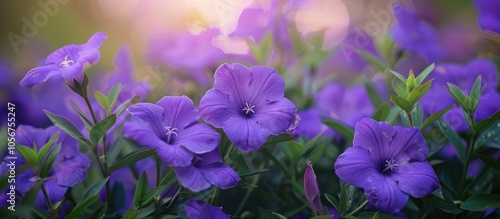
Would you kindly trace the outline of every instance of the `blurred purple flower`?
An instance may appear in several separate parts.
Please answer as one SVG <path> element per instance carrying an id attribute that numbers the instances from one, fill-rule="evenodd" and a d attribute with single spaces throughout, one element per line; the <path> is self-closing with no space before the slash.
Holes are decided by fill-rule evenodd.
<path id="1" fill-rule="evenodd" d="M 193 219 L 203 219 L 210 218 L 225 219 L 229 219 L 230 217 L 223 212 L 221 207 L 216 207 L 199 200 L 190 200 L 185 204 L 184 209 L 186 214 L 188 218 Z"/>
<path id="2" fill-rule="evenodd" d="M 321 202 L 320 192 L 318 184 L 316 179 L 316 175 L 309 159 L 306 163 L 306 169 L 304 175 L 304 191 L 307 199 L 312 208 L 316 215 L 323 215 L 323 205 Z"/>
<path id="3" fill-rule="evenodd" d="M 347 149 L 340 155 L 335 163 L 335 169 L 336 173 L 339 178 L 356 187 L 364 188 L 366 197 L 372 205 L 383 212 L 392 213 L 398 212 L 405 206 L 409 195 L 418 198 L 425 196 L 429 194 L 440 186 L 438 179 L 434 171 L 426 159 L 428 152 L 428 146 L 423 136 L 420 132 L 418 128 L 407 128 L 399 126 L 394 127 L 384 122 L 377 122 L 371 119 L 364 119 L 356 124 L 353 146 Z"/>
<path id="4" fill-rule="evenodd" d="M 180 184 L 194 192 L 198 192 L 206 189 L 213 185 L 219 188 L 224 189 L 230 188 L 235 186 L 240 182 L 240 178 L 236 172 L 231 168 L 223 163 L 219 150 L 217 148 L 207 153 L 201 154 L 195 154 L 190 165 L 183 167 L 174 167 L 174 170 L 180 183 Z"/>
<path id="5" fill-rule="evenodd" d="M 311 108 L 306 110 L 298 112 L 298 114 L 301 120 L 296 129 L 293 130 L 292 133 L 298 136 L 303 135 L 308 139 L 312 139 L 318 135 L 324 136 L 332 136 L 336 133 L 321 122 L 321 114 L 316 108 Z"/>
<path id="6" fill-rule="evenodd" d="M 417 53 L 427 58 L 431 62 L 438 62 L 443 56 L 443 52 L 441 47 L 437 41 L 437 35 L 435 29 L 428 23 L 419 19 L 413 7 L 409 5 L 404 5 L 401 3 L 393 3 L 393 11 L 397 22 L 390 30 L 390 34 L 397 43 L 405 50 Z"/>
<path id="7" fill-rule="evenodd" d="M 132 115 L 132 119 L 125 123 L 123 132 L 125 136 L 135 140 L 140 146 L 155 148 L 159 156 L 166 165 L 171 166 L 190 166 L 194 157 L 194 153 L 200 154 L 212 151 L 216 148 L 220 140 L 220 135 L 207 125 L 198 122 L 198 112 L 194 107 L 192 100 L 185 96 L 180 97 L 170 96 L 166 96 L 157 102 L 157 104 L 145 103 L 139 103 L 129 107 L 128 112 Z"/>
<path id="8" fill-rule="evenodd" d="M 479 27 L 484 30 L 489 31 L 495 32 L 496 33 L 500 33 L 500 6 L 497 1 L 493 0 L 474 0 L 474 4 L 477 9 L 479 13 L 478 22 Z"/>
<path id="9" fill-rule="evenodd" d="M 87 178 L 87 174 L 86 169 L 90 168 L 91 160 L 87 155 L 83 154 L 78 151 L 78 142 L 64 132 L 60 132 L 59 138 L 53 145 L 61 144 L 61 149 L 54 163 L 53 168 L 43 184 L 47 192 L 52 204 L 61 200 L 64 196 L 68 187 L 72 187 L 80 183 Z M 16 132 L 17 134 L 16 139 L 19 144 L 33 148 L 35 145 L 40 149 L 59 129 L 54 126 L 44 129 L 38 129 L 30 126 L 20 125 Z M 19 173 L 16 180 L 16 188 L 24 195 L 35 185 L 40 178 L 29 168 L 23 172 Z M 37 194 L 36 205 L 40 207 L 46 207 L 46 203 L 41 189 Z M 9 161 L 6 157 L 0 166 L 0 173 L 5 173 Z M 22 166 L 26 161 L 19 155 L 17 155 L 16 165 Z"/>
<path id="10" fill-rule="evenodd" d="M 251 151 L 259 149 L 264 143 L 270 135 L 278 135 L 295 128 L 297 121 L 296 107 L 291 101 L 284 97 L 284 87 L 285 83 L 282 77 L 273 69 L 262 66 L 256 66 L 249 68 L 240 64 L 223 64 L 216 70 L 214 88 L 209 90 L 201 99 L 199 108 L 201 117 L 208 123 L 218 128 L 222 128 L 228 137 L 235 146 L 244 151 Z"/>
<path id="11" fill-rule="evenodd" d="M 51 53 L 45 60 L 45 65 L 31 69 L 19 83 L 20 87 L 31 87 L 42 83 L 48 80 L 49 78 L 57 75 L 63 77 L 69 84 L 73 85 L 73 81 L 76 80 L 80 83 L 83 83 L 84 76 L 83 71 L 84 66 L 86 63 L 95 64 L 100 58 L 99 48 L 107 37 L 105 33 L 97 32 L 85 44 L 77 45 L 73 44 L 62 47 Z"/>

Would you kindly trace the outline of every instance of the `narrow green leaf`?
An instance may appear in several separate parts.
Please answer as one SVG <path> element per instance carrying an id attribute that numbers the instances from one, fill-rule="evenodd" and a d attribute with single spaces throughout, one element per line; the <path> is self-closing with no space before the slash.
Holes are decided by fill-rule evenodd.
<path id="1" fill-rule="evenodd" d="M 349 127 L 341 122 L 333 119 L 327 118 L 323 118 L 322 121 L 323 123 L 346 138 L 350 141 L 352 141 L 354 137 L 354 133 L 353 129 Z"/>
<path id="2" fill-rule="evenodd" d="M 335 209 L 340 209 L 340 205 L 339 203 L 334 196 L 332 196 L 326 193 L 324 193 L 325 198 L 332 204 Z"/>
<path id="3" fill-rule="evenodd" d="M 69 102 L 73 110 L 79 115 L 80 119 L 84 122 L 87 127 L 92 127 L 94 125 L 82 112 L 79 107 L 73 100 L 69 100 Z"/>
<path id="4" fill-rule="evenodd" d="M 117 100 L 121 90 L 123 87 L 121 83 L 118 83 L 114 85 L 108 93 L 107 98 L 109 102 L 110 109 L 112 109 L 116 103 Z"/>
<path id="5" fill-rule="evenodd" d="M 457 151 L 462 159 L 465 159 L 465 154 L 466 154 L 464 145 L 462 143 L 457 133 L 452 130 L 445 122 L 440 119 L 439 119 L 435 121 L 441 131 L 447 138 L 450 141 Z"/>
<path id="6" fill-rule="evenodd" d="M 342 181 L 341 182 L 341 189 L 339 197 L 339 208 L 338 210 L 341 215 L 343 215 L 348 212 L 349 209 L 351 208 L 353 201 L 355 189 L 354 187 Z"/>
<path id="7" fill-rule="evenodd" d="M 357 218 L 360 219 L 374 219 L 378 218 L 383 219 L 400 219 L 400 217 L 392 216 L 392 215 L 379 212 L 364 212 L 357 215 Z"/>
<path id="8" fill-rule="evenodd" d="M 102 205 L 94 211 L 94 213 L 88 218 L 97 219 L 104 219 L 106 216 L 107 209 L 107 205 L 105 204 Z"/>
<path id="9" fill-rule="evenodd" d="M 83 195 L 82 200 L 88 199 L 99 194 L 100 191 L 104 186 L 109 179 L 109 177 L 107 177 L 101 180 L 97 183 L 92 186 L 92 187 L 88 189 L 86 193 Z"/>
<path id="10" fill-rule="evenodd" d="M 375 111 L 372 116 L 373 119 L 379 121 L 385 121 L 387 118 L 390 112 L 391 108 L 389 104 L 385 103 L 384 103 L 380 105 L 379 105 L 377 109 Z"/>
<path id="11" fill-rule="evenodd" d="M 18 153 L 28 162 L 29 166 L 33 168 L 36 167 L 39 163 L 38 155 L 32 148 L 25 146 L 18 146 L 17 149 Z"/>
<path id="12" fill-rule="evenodd" d="M 393 103 L 397 106 L 404 110 L 406 112 L 411 112 L 413 108 L 413 104 L 412 104 L 405 99 L 401 97 L 393 95 L 390 98 Z"/>
<path id="13" fill-rule="evenodd" d="M 409 93 L 415 88 L 417 87 L 417 83 L 414 75 L 412 70 L 410 70 L 409 75 L 406 81 L 407 91 Z"/>
<path id="14" fill-rule="evenodd" d="M 274 144 L 282 142 L 284 142 L 292 140 L 296 138 L 296 136 L 291 134 L 280 134 L 282 135 L 274 136 L 276 135 L 271 135 L 266 141 L 264 144 L 265 145 Z"/>
<path id="15" fill-rule="evenodd" d="M 375 109 L 376 108 L 380 106 L 380 105 L 384 103 L 383 99 L 380 96 L 378 92 L 375 88 L 373 84 L 369 82 L 365 82 L 364 85 L 367 92 L 369 98 L 371 102 Z"/>
<path id="16" fill-rule="evenodd" d="M 496 170 L 496 171 L 500 171 L 500 162 L 495 159 L 492 158 L 485 154 L 481 153 L 477 153 L 478 157 L 486 164 L 490 167 Z"/>
<path id="17" fill-rule="evenodd" d="M 107 97 L 107 96 L 102 93 L 98 91 L 95 92 L 95 97 L 99 104 L 106 112 L 110 112 L 110 103 Z"/>
<path id="18" fill-rule="evenodd" d="M 51 148 L 52 144 L 56 141 L 59 136 L 60 132 L 56 132 L 42 148 L 40 148 L 38 155 L 38 160 L 42 160 L 45 156 L 47 152 Z"/>
<path id="19" fill-rule="evenodd" d="M 405 99 L 412 105 L 414 105 L 419 100 L 427 93 L 430 88 L 432 84 L 433 79 L 432 79 L 427 82 L 421 85 L 416 86 L 409 94 L 407 98 Z"/>
<path id="20" fill-rule="evenodd" d="M 241 177 L 251 176 L 254 175 L 259 174 L 270 171 L 270 169 L 256 169 L 253 171 L 244 171 L 237 174 Z"/>
<path id="21" fill-rule="evenodd" d="M 291 155 L 291 159 L 293 160 L 297 160 L 298 159 L 302 156 L 305 151 L 305 146 L 302 144 L 298 142 L 294 141 L 290 141 L 288 145 L 289 150 Z"/>
<path id="22" fill-rule="evenodd" d="M 465 96 L 461 90 L 460 88 L 459 88 L 455 85 L 451 83 L 446 83 L 448 84 L 448 88 L 447 89 L 455 100 L 456 100 L 459 105 L 462 109 L 466 109 L 467 108 L 465 105 Z"/>
<path id="23" fill-rule="evenodd" d="M 496 112 L 493 115 L 486 119 L 480 121 L 476 123 L 472 126 L 473 131 L 477 133 L 478 132 L 480 132 L 490 127 L 500 120 L 500 110 Z"/>
<path id="24" fill-rule="evenodd" d="M 500 207 L 500 194 L 476 194 L 478 195 L 473 195 L 468 199 L 461 204 L 460 207 L 465 210 L 474 211 L 485 211 L 491 209 Z"/>
<path id="25" fill-rule="evenodd" d="M 420 129 L 421 131 L 428 126 L 438 119 L 442 117 L 442 116 L 457 105 L 454 104 L 441 110 L 430 116 L 424 121 L 420 127 Z"/>
<path id="26" fill-rule="evenodd" d="M 383 64 L 383 62 L 376 57 L 370 53 L 366 51 L 360 50 L 359 53 L 363 59 L 369 63 L 373 68 L 381 72 L 384 72 L 386 69 L 385 64 Z"/>
<path id="27" fill-rule="evenodd" d="M 435 196 L 433 196 L 429 198 L 424 198 L 423 201 L 426 202 L 432 206 L 437 208 L 442 211 L 453 214 L 458 214 L 463 212 L 463 210 L 453 203 L 449 201 L 441 199 Z"/>
<path id="28" fill-rule="evenodd" d="M 406 79 L 404 76 L 397 72 L 392 70 L 389 70 L 389 72 L 398 78 L 401 82 L 406 83 L 407 80 Z"/>
<path id="29" fill-rule="evenodd" d="M 409 93 L 406 88 L 406 83 L 396 80 L 394 80 L 393 83 L 393 87 L 397 95 L 398 96 L 403 98 L 407 98 Z"/>
<path id="30" fill-rule="evenodd" d="M 114 110 L 114 112 L 117 116 L 118 117 L 130 106 L 139 102 L 140 102 L 141 99 L 140 98 L 137 94 L 135 97 L 131 99 L 127 102 L 125 102 L 118 106 L 116 110 Z"/>
<path id="31" fill-rule="evenodd" d="M 154 199 L 155 197 L 159 196 L 169 188 L 170 188 L 170 185 L 162 185 L 164 186 L 159 186 L 147 191 L 147 193 L 143 195 L 142 202 L 143 203 L 142 206 L 146 206 L 150 204 Z"/>
<path id="32" fill-rule="evenodd" d="M 123 219 L 135 219 L 138 214 L 139 214 L 139 210 L 136 210 L 131 209 L 127 210 L 124 214 Z"/>
<path id="33" fill-rule="evenodd" d="M 474 146 L 476 150 L 485 145 L 489 143 L 499 136 L 500 136 L 500 121 L 498 121 L 492 126 L 491 126 L 482 132 L 476 140 L 476 141 Z"/>
<path id="34" fill-rule="evenodd" d="M 469 95 L 472 101 L 476 103 L 475 105 L 477 106 L 477 104 L 481 95 L 481 76 L 478 76 L 470 92 L 470 95 Z"/>
<path id="35" fill-rule="evenodd" d="M 419 74 L 416 79 L 417 85 L 420 85 L 434 69 L 435 68 L 435 64 L 434 63 L 430 65 Z"/>
<path id="36" fill-rule="evenodd" d="M 93 203 L 99 199 L 98 195 L 90 197 L 89 198 L 82 201 L 77 204 L 67 216 L 66 214 L 66 218 L 73 219 L 77 218 L 80 215 Z"/>
<path id="37" fill-rule="evenodd" d="M 142 208 L 141 200 L 142 202 L 142 197 L 147 193 L 148 189 L 148 185 L 149 185 L 147 176 L 146 172 L 143 172 L 140 177 L 138 183 L 137 181 L 136 189 L 134 195 L 134 199 L 133 197 L 134 204 L 138 210 L 141 206 Z"/>
<path id="38" fill-rule="evenodd" d="M 105 136 L 107 132 L 116 122 L 116 115 L 114 114 L 110 115 L 110 116 L 99 122 L 91 129 L 90 133 L 90 137 L 92 141 L 94 144 L 98 144 L 98 143 L 103 136 Z"/>
<path id="39" fill-rule="evenodd" d="M 126 166 L 128 166 L 138 161 L 146 158 L 150 156 L 154 155 L 155 151 L 154 149 L 148 148 L 143 148 L 132 152 L 126 155 L 112 165 L 111 165 L 109 169 L 108 168 L 109 173 L 113 172 Z"/>
<path id="40" fill-rule="evenodd" d="M 320 215 L 312 217 L 309 219 L 330 219 L 335 218 L 335 215 Z"/>
<path id="41" fill-rule="evenodd" d="M 62 129 L 63 131 L 71 136 L 78 141 L 86 146 L 91 147 L 92 147 L 92 143 L 84 137 L 76 127 L 69 121 L 65 118 L 56 114 L 54 114 L 48 111 L 44 110 L 44 111 L 47 116 L 51 120 L 53 124 Z"/>
<path id="42" fill-rule="evenodd" d="M 61 148 L 61 144 L 59 143 L 49 151 L 43 162 L 41 166 L 40 173 L 40 177 L 44 178 L 45 177 L 49 175 L 54 163 L 57 158 L 58 155 Z"/>
<path id="43" fill-rule="evenodd" d="M 109 167 L 114 163 L 116 159 L 123 147 L 125 143 L 125 141 L 123 137 L 119 136 L 120 137 L 117 137 L 108 151 L 107 155 L 106 153 L 107 163 L 108 167 Z"/>
<path id="44" fill-rule="evenodd" d="M 287 218 L 282 215 L 273 211 L 258 207 L 259 216 L 263 219 L 285 219 Z"/>

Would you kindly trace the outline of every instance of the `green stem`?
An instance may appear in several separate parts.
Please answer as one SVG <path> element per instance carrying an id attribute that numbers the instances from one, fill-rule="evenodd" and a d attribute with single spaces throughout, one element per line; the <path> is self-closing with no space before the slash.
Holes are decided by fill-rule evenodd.
<path id="1" fill-rule="evenodd" d="M 353 211 L 347 215 L 345 216 L 347 217 L 351 216 L 355 214 L 361 210 L 368 204 L 368 200 L 366 200 L 359 206 Z"/>
<path id="2" fill-rule="evenodd" d="M 411 112 L 406 112 L 407 116 L 409 121 L 410 127 L 413 127 L 413 121 L 412 117 Z"/>
<path id="3" fill-rule="evenodd" d="M 49 211 L 52 211 L 53 210 L 53 206 L 51 202 L 47 192 L 45 188 L 44 184 L 42 181 L 41 188 L 42 192 L 44 196 L 46 203 L 49 208 Z"/>
<path id="4" fill-rule="evenodd" d="M 473 156 L 473 149 L 475 142 L 476 134 L 474 131 L 473 133 L 467 149 L 467 152 L 462 173 L 461 183 L 460 190 L 461 197 L 459 198 L 464 198 L 466 183 L 467 174 L 469 166 Z"/>
<path id="5" fill-rule="evenodd" d="M 160 184 L 161 167 L 161 163 L 162 164 L 160 159 L 156 153 L 155 152 L 154 159 L 155 157 L 156 169 L 156 186 L 157 188 Z"/>

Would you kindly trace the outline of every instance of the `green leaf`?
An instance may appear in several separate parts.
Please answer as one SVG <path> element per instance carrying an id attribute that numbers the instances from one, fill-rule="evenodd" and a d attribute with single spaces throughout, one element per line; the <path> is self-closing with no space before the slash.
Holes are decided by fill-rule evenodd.
<path id="1" fill-rule="evenodd" d="M 287 218 L 282 215 L 273 211 L 258 207 L 259 216 L 263 219 L 285 219 Z"/>
<path id="2" fill-rule="evenodd" d="M 489 143 L 500 135 L 500 121 L 497 121 L 496 124 L 488 128 L 480 134 L 475 143 L 474 146 L 476 150 Z"/>
<path id="3" fill-rule="evenodd" d="M 107 205 L 105 204 L 101 205 L 98 209 L 97 208 L 94 212 L 89 218 L 96 219 L 104 219 L 106 216 L 107 209 Z"/>
<path id="4" fill-rule="evenodd" d="M 98 195 L 100 191 L 104 186 L 109 179 L 109 177 L 106 177 L 95 184 L 90 188 L 87 191 L 83 196 L 82 199 L 83 200 L 90 198 L 93 196 L 94 196 Z"/>
<path id="5" fill-rule="evenodd" d="M 422 124 L 423 116 L 423 110 L 419 102 L 414 105 L 414 107 L 411 112 L 412 122 L 413 124 L 410 125 L 408 116 L 405 112 L 401 111 L 400 115 L 402 118 L 403 125 L 407 127 L 414 126 L 418 127 Z"/>
<path id="6" fill-rule="evenodd" d="M 387 118 L 390 112 L 391 108 L 389 104 L 385 103 L 384 103 L 380 105 L 379 105 L 377 109 L 375 111 L 372 116 L 373 119 L 379 121 L 385 121 Z"/>
<path id="7" fill-rule="evenodd" d="M 22 157 L 27 161 L 30 167 L 34 168 L 38 166 L 39 162 L 38 155 L 32 148 L 25 146 L 19 146 L 18 145 L 17 150 Z"/>
<path id="8" fill-rule="evenodd" d="M 99 144 L 98 143 L 103 136 L 105 136 L 107 132 L 116 122 L 116 115 L 114 114 L 110 115 L 110 116 L 99 122 L 91 129 L 90 134 L 91 141 L 95 144 Z"/>
<path id="9" fill-rule="evenodd" d="M 55 125 L 60 128 L 66 133 L 73 137 L 73 138 L 77 140 L 84 145 L 89 147 L 91 148 L 92 147 L 92 143 L 84 137 L 76 127 L 69 121 L 65 118 L 61 116 L 52 113 L 48 111 L 44 110 L 44 111 L 47 116 L 52 122 Z"/>
<path id="10" fill-rule="evenodd" d="M 324 118 L 323 117 L 322 122 L 329 127 L 343 136 L 350 141 L 352 141 L 354 137 L 354 133 L 353 129 L 339 121 L 329 118 Z"/>
<path id="11" fill-rule="evenodd" d="M 448 89 L 447 89 L 453 97 L 457 102 L 462 109 L 467 109 L 467 108 L 464 103 L 465 103 L 465 96 L 461 90 L 461 89 L 457 87 L 457 86 L 453 84 L 448 82 Z"/>
<path id="12" fill-rule="evenodd" d="M 51 149 L 48 153 L 48 154 L 43 161 L 40 171 L 40 177 L 44 178 L 45 177 L 49 175 L 52 169 L 54 163 L 57 158 L 58 155 L 61 148 L 61 144 L 57 144 L 56 146 Z"/>
<path id="13" fill-rule="evenodd" d="M 441 199 L 435 196 L 433 196 L 429 198 L 424 198 L 423 201 L 428 203 L 429 205 L 437 208 L 442 211 L 453 214 L 458 214 L 463 212 L 463 210 L 453 203 L 449 201 Z"/>
<path id="14" fill-rule="evenodd" d="M 476 80 L 470 92 L 470 95 L 469 95 L 471 99 L 474 103 L 474 106 L 472 107 L 476 108 L 479 101 L 479 99 L 481 95 L 481 76 L 479 75 Z"/>
<path id="15" fill-rule="evenodd" d="M 390 98 L 393 103 L 397 106 L 404 110 L 406 112 L 411 112 L 413 108 L 413 104 L 412 104 L 405 99 L 401 97 L 393 95 Z"/>
<path id="16" fill-rule="evenodd" d="M 433 79 L 432 79 L 427 82 L 421 85 L 416 86 L 409 94 L 407 98 L 405 99 L 412 105 L 414 105 L 419 100 L 427 93 L 430 88 L 432 84 Z"/>
<path id="17" fill-rule="evenodd" d="M 500 171 L 500 162 L 499 162 L 495 159 L 492 158 L 485 154 L 481 153 L 477 153 L 478 157 L 486 164 L 490 167 L 496 170 L 496 171 Z"/>
<path id="18" fill-rule="evenodd" d="M 420 85 L 434 69 L 435 68 L 435 64 L 434 63 L 430 65 L 419 74 L 416 79 L 417 85 Z"/>
<path id="19" fill-rule="evenodd" d="M 372 104 L 375 108 L 380 106 L 380 105 L 384 103 L 383 99 L 380 96 L 378 92 L 375 88 L 373 84 L 369 82 L 365 82 L 364 85 L 367 92 L 369 98 Z"/>
<path id="20" fill-rule="evenodd" d="M 452 130 L 445 122 L 440 119 L 439 118 L 436 122 L 438 126 L 441 131 L 447 138 L 450 141 L 457 151 L 462 159 L 466 159 L 465 158 L 466 151 L 465 153 L 465 148 L 457 133 Z"/>
<path id="21" fill-rule="evenodd" d="M 143 195 L 142 202 L 143 203 L 142 206 L 146 206 L 150 204 L 154 199 L 155 197 L 159 196 L 169 188 L 172 187 L 169 185 L 162 185 L 164 186 L 159 186 L 147 191 L 147 193 Z"/>
<path id="22" fill-rule="evenodd" d="M 138 210 L 141 206 L 142 208 L 141 200 L 142 202 L 142 197 L 147 193 L 148 189 L 148 185 L 149 185 L 147 176 L 146 172 L 143 172 L 140 177 L 139 181 L 137 182 L 136 189 L 134 195 L 134 204 Z"/>
<path id="23" fill-rule="evenodd" d="M 351 208 L 353 201 L 355 189 L 354 187 L 342 181 L 341 182 L 341 189 L 339 197 L 339 208 L 338 210 L 341 215 L 343 215 Z"/>
<path id="24" fill-rule="evenodd" d="M 480 132 L 490 127 L 500 120 L 500 110 L 498 110 L 498 111 L 488 118 L 480 121 L 476 123 L 472 126 L 473 131 L 477 133 L 478 132 Z"/>
<path id="25" fill-rule="evenodd" d="M 155 154 L 156 153 L 154 149 L 148 148 L 143 148 L 134 151 L 126 155 L 112 165 L 111 165 L 109 169 L 108 168 L 109 173 L 111 173 L 126 166 L 128 166 L 138 161 L 146 158 Z"/>
<path id="26" fill-rule="evenodd" d="M 67 218 L 75 218 L 85 211 L 89 206 L 97 200 L 99 199 L 99 192 L 103 187 L 109 179 L 109 177 L 103 179 L 90 188 L 84 195 L 81 200 L 66 217 Z"/>
<path id="27" fill-rule="evenodd" d="M 399 219 L 399 217 L 394 216 L 387 214 L 379 212 L 365 212 L 358 215 L 357 216 L 358 219 L 374 219 L 378 218 L 385 219 Z"/>
<path id="28" fill-rule="evenodd" d="M 296 138 L 296 136 L 291 134 L 280 134 L 282 135 L 274 136 L 276 135 L 271 135 L 266 141 L 264 144 L 265 145 L 274 144 L 278 143 L 292 140 Z"/>
<path id="29" fill-rule="evenodd" d="M 106 162 L 108 167 L 110 167 L 115 161 L 120 152 L 123 147 L 125 143 L 125 141 L 123 137 L 120 136 L 116 138 L 116 139 L 113 143 L 113 144 L 108 151 L 107 155 L 106 153 L 107 162 Z"/>
<path id="30" fill-rule="evenodd" d="M 107 96 L 102 93 L 98 91 L 95 92 L 95 97 L 99 104 L 106 112 L 110 112 L 110 103 L 107 97 Z"/>
<path id="31" fill-rule="evenodd" d="M 409 94 L 413 89 L 417 87 L 417 83 L 414 75 L 412 70 L 410 70 L 409 75 L 406 81 L 406 87 Z"/>
<path id="32" fill-rule="evenodd" d="M 123 219 L 135 219 L 138 214 L 139 214 L 139 210 L 136 210 L 131 209 L 127 210 L 124 214 Z"/>
<path id="33" fill-rule="evenodd" d="M 300 158 L 303 154 L 305 151 L 305 146 L 302 144 L 298 142 L 294 141 L 290 141 L 288 145 L 289 150 L 292 157 L 291 158 L 292 160 L 296 160 Z"/>
<path id="34" fill-rule="evenodd" d="M 406 88 L 406 84 L 403 82 L 399 82 L 401 81 L 394 80 L 393 83 L 393 87 L 398 97 L 406 98 L 408 95 L 409 94 Z"/>
<path id="35" fill-rule="evenodd" d="M 117 116 L 118 117 L 123 113 L 125 109 L 126 109 L 130 106 L 137 103 L 141 100 L 139 96 L 137 94 L 135 97 L 131 99 L 127 102 L 125 102 L 118 106 L 116 110 L 114 110 L 114 112 Z"/>
<path id="36" fill-rule="evenodd" d="M 421 131 L 428 126 L 438 119 L 442 117 L 442 116 L 457 105 L 454 104 L 441 110 L 430 116 L 424 121 L 420 127 L 420 129 Z"/>
<path id="37" fill-rule="evenodd" d="M 383 62 L 376 57 L 370 53 L 366 51 L 360 50 L 359 53 L 363 59 L 369 63 L 373 68 L 381 72 L 384 72 L 386 69 L 385 64 L 383 64 Z"/>
<path id="38" fill-rule="evenodd" d="M 461 204 L 460 207 L 465 210 L 474 211 L 485 211 L 491 209 L 500 207 L 500 194 L 476 194 L 478 195 L 473 195 L 468 199 Z"/>
<path id="39" fill-rule="evenodd" d="M 53 144 L 57 139 L 59 137 L 60 131 L 56 132 L 42 148 L 41 147 L 38 153 L 38 160 L 42 160 L 45 156 L 47 152 Z"/>
<path id="40" fill-rule="evenodd" d="M 109 102 L 110 109 L 112 109 L 116 103 L 116 102 L 121 90 L 123 87 L 121 83 L 118 83 L 114 85 L 108 93 L 107 98 Z"/>
<path id="41" fill-rule="evenodd" d="M 246 171 L 238 173 L 239 176 L 242 177 L 250 176 L 254 175 L 259 174 L 270 171 L 270 169 L 256 169 L 253 171 Z"/>
<path id="42" fill-rule="evenodd" d="M 332 204 L 335 209 L 340 209 L 340 205 L 339 203 L 334 196 L 332 196 L 326 193 L 324 193 L 325 198 Z"/>
<path id="43" fill-rule="evenodd" d="M 407 80 L 406 79 L 404 76 L 397 72 L 392 70 L 389 70 L 389 72 L 398 78 L 401 82 L 406 83 Z"/>

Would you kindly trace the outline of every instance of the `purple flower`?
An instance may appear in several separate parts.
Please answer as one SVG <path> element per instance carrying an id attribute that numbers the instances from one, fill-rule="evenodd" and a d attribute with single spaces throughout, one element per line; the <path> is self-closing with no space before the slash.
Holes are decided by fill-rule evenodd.
<path id="1" fill-rule="evenodd" d="M 31 87 L 42 83 L 48 80 L 49 78 L 57 75 L 63 77 L 66 81 L 72 85 L 74 80 L 76 80 L 80 83 L 82 83 L 84 77 L 83 70 L 85 63 L 95 64 L 100 58 L 99 48 L 107 37 L 105 33 L 97 32 L 88 41 L 87 43 L 79 45 L 68 45 L 60 48 L 50 54 L 46 59 L 44 65 L 31 69 L 19 83 L 20 87 Z"/>
<path id="2" fill-rule="evenodd" d="M 428 152 L 428 146 L 423 136 L 420 132 L 418 128 L 407 128 L 399 126 L 394 127 L 384 122 L 377 122 L 371 119 L 364 119 L 356 124 L 353 146 L 347 149 L 340 155 L 335 163 L 335 167 L 336 173 L 339 178 L 356 187 L 364 188 L 366 198 L 370 203 L 383 212 L 392 213 L 399 212 L 405 205 L 410 194 L 413 197 L 419 198 L 427 195 L 439 187 L 439 181 L 434 171 L 426 159 Z"/>
<path id="3" fill-rule="evenodd" d="M 222 163 L 223 162 L 218 149 L 214 149 L 213 151 L 202 154 L 195 154 L 190 165 L 183 167 L 174 167 L 174 171 L 176 172 L 177 178 L 182 185 L 194 192 L 198 192 L 208 188 L 212 185 L 214 185 L 219 188 L 224 189 L 230 188 L 235 186 L 240 182 L 240 178 L 236 172 L 228 166 Z"/>
<path id="4" fill-rule="evenodd" d="M 216 207 L 199 200 L 190 200 L 185 204 L 184 209 L 186 214 L 188 218 L 193 219 L 201 219 L 212 218 L 225 219 L 229 219 L 230 217 L 223 212 L 221 207 Z"/>
<path id="5" fill-rule="evenodd" d="M 80 183 L 87 178 L 87 174 L 86 169 L 90 168 L 91 160 L 87 155 L 83 154 L 78 151 L 78 142 L 65 133 L 61 132 L 59 138 L 55 141 L 54 146 L 61 143 L 61 149 L 54 163 L 53 168 L 43 184 L 47 192 L 52 204 L 61 200 L 64 196 L 68 187 L 72 187 Z M 44 129 L 39 129 L 28 126 L 20 125 L 16 132 L 17 134 L 16 139 L 18 143 L 33 148 L 35 145 L 40 148 L 47 143 L 53 134 L 60 130 L 54 126 Z M 35 174 L 32 169 L 28 169 L 18 174 L 16 180 L 16 188 L 24 195 L 36 184 L 40 177 Z M 36 202 L 37 206 L 42 207 L 46 206 L 45 200 L 41 189 L 37 195 Z M 0 167 L 0 173 L 6 172 L 9 161 L 6 157 Z M 26 162 L 20 155 L 17 154 L 16 165 L 21 166 Z"/>
<path id="6" fill-rule="evenodd" d="M 187 166 L 192 164 L 192 159 L 195 157 L 193 153 L 201 154 L 212 151 L 217 147 L 220 140 L 219 134 L 205 124 L 198 122 L 198 112 L 194 107 L 193 101 L 185 96 L 180 97 L 170 96 L 166 96 L 157 102 L 157 104 L 145 103 L 138 103 L 128 108 L 128 112 L 132 115 L 132 119 L 125 124 L 123 132 L 124 136 L 134 139 L 140 146 L 155 148 L 159 156 L 166 165 L 173 166 Z"/>
<path id="7" fill-rule="evenodd" d="M 479 13 L 478 22 L 479 27 L 484 30 L 493 32 L 500 33 L 500 7 L 497 1 L 493 0 L 474 0 L 474 4 L 476 7 Z"/>
<path id="8" fill-rule="evenodd" d="M 301 120 L 296 129 L 293 130 L 292 133 L 298 136 L 303 135 L 308 139 L 311 139 L 319 135 L 326 137 L 327 136 L 332 136 L 336 133 L 334 131 L 324 124 L 322 123 L 321 118 L 322 113 L 320 113 L 316 108 L 311 108 L 306 110 L 298 112 L 298 114 Z"/>
<path id="9" fill-rule="evenodd" d="M 434 28 L 427 22 L 420 20 L 413 8 L 411 8 L 400 3 L 395 3 L 393 6 L 394 15 L 397 22 L 390 30 L 390 34 L 397 43 L 405 50 L 417 53 L 427 58 L 430 62 L 434 62 L 438 61 L 442 58 L 443 54 L 442 48 L 440 46 L 437 41 L 437 35 Z"/>
<path id="10" fill-rule="evenodd" d="M 312 208 L 316 215 L 317 214 L 323 214 L 323 206 L 321 202 L 320 192 L 315 173 L 310 161 L 308 160 L 306 164 L 306 169 L 304 175 L 304 189 L 306 197 Z"/>
<path id="11" fill-rule="evenodd" d="M 256 66 L 249 68 L 240 64 L 223 64 L 216 70 L 214 88 L 209 90 L 201 99 L 199 108 L 201 117 L 208 123 L 218 128 L 222 128 L 230 140 L 235 146 L 244 151 L 251 151 L 256 150 L 262 146 L 270 134 L 277 135 L 293 129 L 297 122 L 296 109 L 295 105 L 284 96 L 284 87 L 285 83 L 282 77 L 273 69 L 262 66 Z"/>

